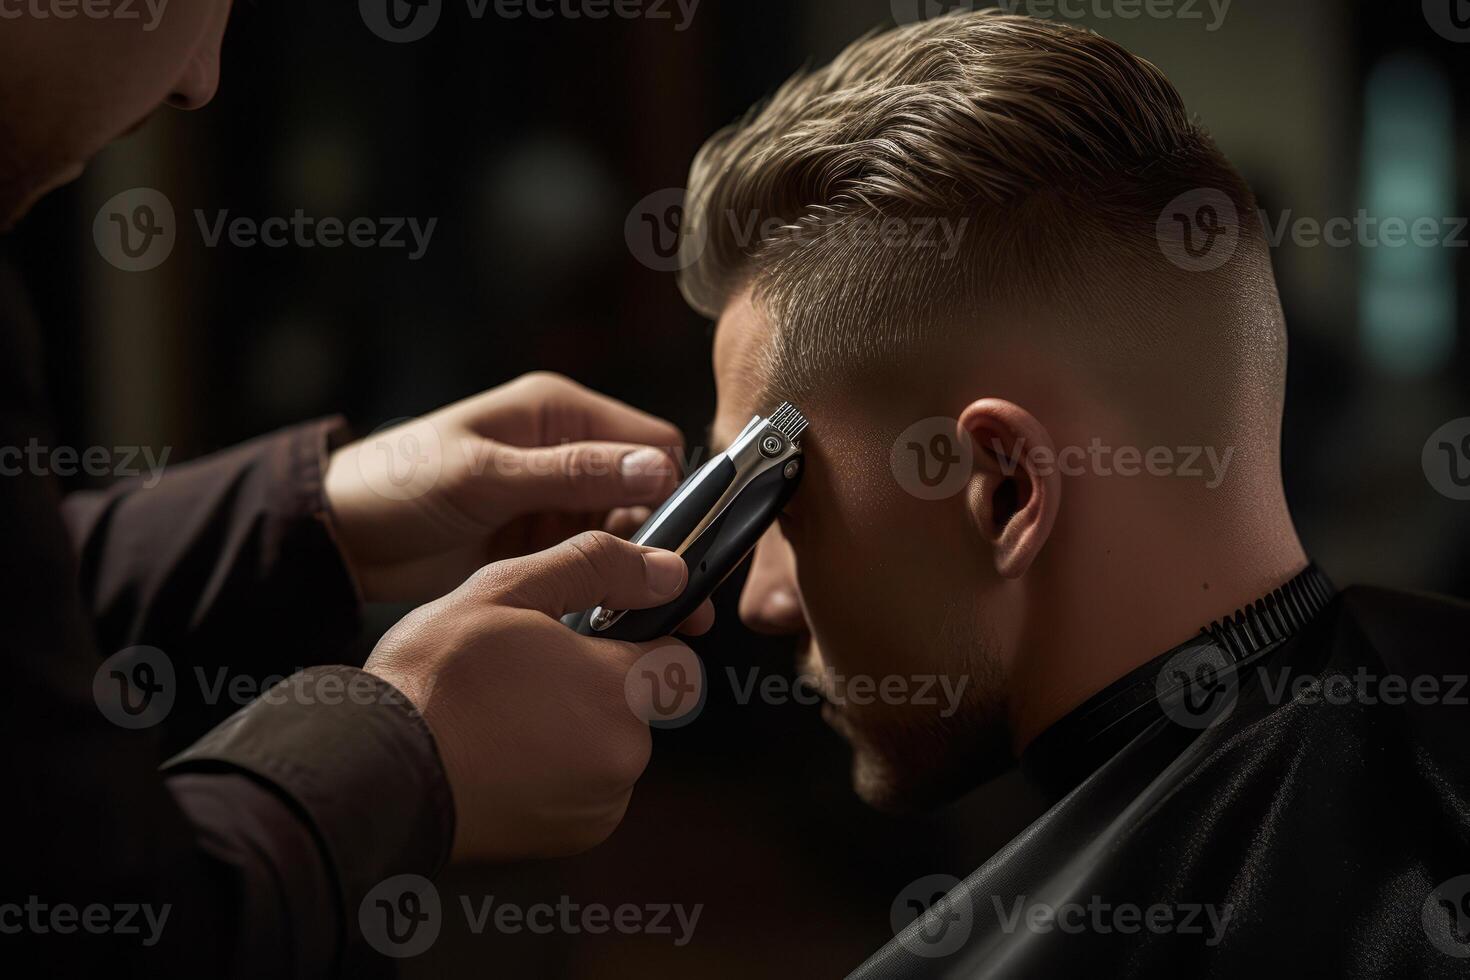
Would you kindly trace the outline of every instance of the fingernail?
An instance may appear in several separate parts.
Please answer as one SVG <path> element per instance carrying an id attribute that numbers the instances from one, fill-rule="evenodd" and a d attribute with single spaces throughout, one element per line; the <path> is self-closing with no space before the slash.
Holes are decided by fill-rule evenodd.
<path id="1" fill-rule="evenodd" d="M 624 483 L 630 492 L 648 494 L 664 489 L 668 484 L 672 469 L 671 460 L 663 453 L 653 448 L 644 448 L 629 453 L 621 459 L 620 468 Z"/>
<path id="2" fill-rule="evenodd" d="M 662 597 L 675 595 L 683 586 L 685 577 L 685 563 L 679 555 L 669 551 L 657 550 L 643 553 L 646 581 L 654 595 Z"/>

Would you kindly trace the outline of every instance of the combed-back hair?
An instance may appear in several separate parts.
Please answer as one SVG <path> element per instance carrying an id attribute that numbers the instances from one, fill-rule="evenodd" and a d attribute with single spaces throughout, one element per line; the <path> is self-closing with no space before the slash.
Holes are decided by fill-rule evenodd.
<path id="1" fill-rule="evenodd" d="M 842 370 L 913 348 L 959 312 L 1042 297 L 1082 321 L 1097 318 L 1099 305 L 1145 304 L 1136 322 L 1082 342 L 1127 351 L 1159 342 L 1160 325 L 1145 314 L 1150 295 L 1141 279 L 1198 275 L 1168 262 L 1155 235 L 1161 213 L 1178 195 L 1204 188 L 1225 194 L 1238 213 L 1242 240 L 1262 249 L 1251 192 L 1156 67 L 1095 33 L 1065 25 L 988 10 L 943 17 L 860 38 L 828 65 L 790 79 L 765 103 L 709 139 L 693 162 L 685 204 L 682 291 L 694 308 L 716 318 L 731 297 L 749 286 L 776 328 L 766 367 L 794 391 Z"/>

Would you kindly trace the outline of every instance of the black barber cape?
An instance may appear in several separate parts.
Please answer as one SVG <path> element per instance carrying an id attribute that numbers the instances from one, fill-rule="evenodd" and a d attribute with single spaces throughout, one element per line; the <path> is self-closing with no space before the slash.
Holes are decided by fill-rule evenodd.
<path id="1" fill-rule="evenodd" d="M 1323 574 L 1310 567 L 1287 585 L 1122 678 L 1043 733 L 1022 757 L 1022 772 L 1055 802 L 1042 816 L 853 973 L 864 980 L 910 977 L 1470 977 L 1470 655 L 1470 603 L 1359 586 L 1335 593 Z"/>

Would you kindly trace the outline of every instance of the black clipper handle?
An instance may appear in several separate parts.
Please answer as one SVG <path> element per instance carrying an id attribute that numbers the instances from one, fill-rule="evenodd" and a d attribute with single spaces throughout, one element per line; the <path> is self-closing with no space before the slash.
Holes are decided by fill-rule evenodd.
<path id="1" fill-rule="evenodd" d="M 702 604 L 751 551 L 762 534 L 772 524 L 799 484 L 804 463 L 799 453 L 780 466 L 771 467 L 751 480 L 682 553 L 688 567 L 688 580 L 682 593 L 670 602 L 655 608 L 625 611 L 619 619 L 603 630 L 594 630 L 590 622 L 592 610 L 569 614 L 561 621 L 581 634 L 635 642 L 647 641 L 670 634 Z M 736 468 L 728 457 L 718 457 L 691 475 L 630 539 L 634 542 L 675 551 L 707 516 L 736 478 Z"/>

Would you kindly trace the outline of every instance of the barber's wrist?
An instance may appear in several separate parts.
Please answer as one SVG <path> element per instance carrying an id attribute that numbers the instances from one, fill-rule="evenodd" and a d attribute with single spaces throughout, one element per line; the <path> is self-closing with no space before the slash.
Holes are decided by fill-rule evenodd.
<path id="1" fill-rule="evenodd" d="M 298 525 L 312 525 L 299 536 L 309 544 L 300 557 L 310 571 L 311 589 L 299 598 L 311 603 L 318 618 L 334 624 L 326 639 L 340 637 L 344 642 L 358 633 L 365 593 L 343 541 L 343 534 L 327 493 L 327 474 L 331 458 L 352 440 L 350 428 L 342 416 L 330 416 L 299 425 L 290 431 L 285 463 L 287 471 L 276 507 Z"/>

